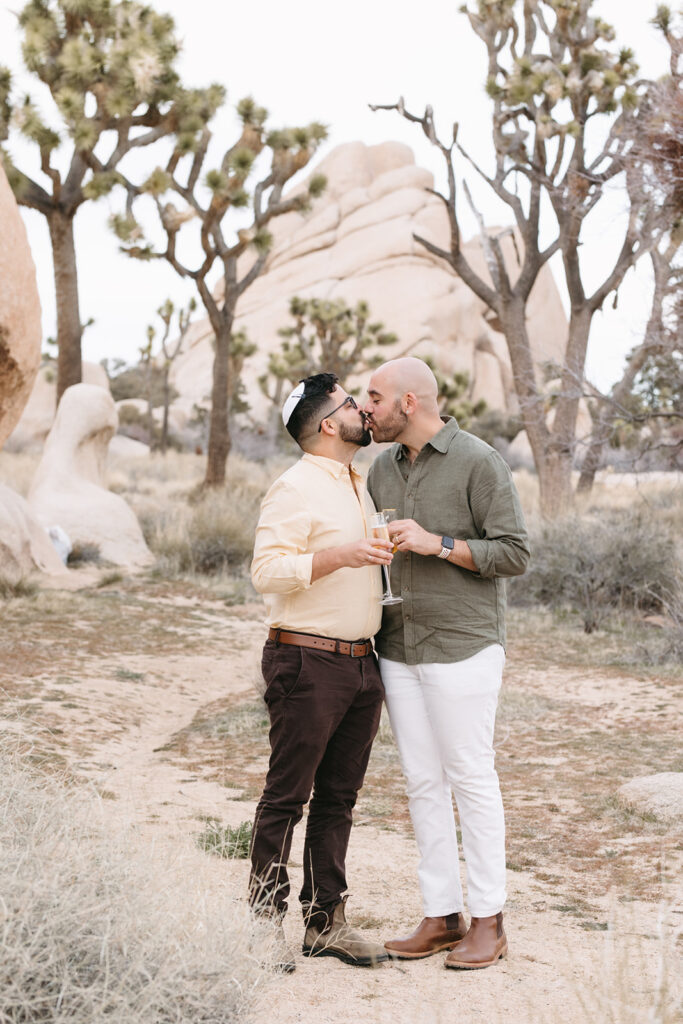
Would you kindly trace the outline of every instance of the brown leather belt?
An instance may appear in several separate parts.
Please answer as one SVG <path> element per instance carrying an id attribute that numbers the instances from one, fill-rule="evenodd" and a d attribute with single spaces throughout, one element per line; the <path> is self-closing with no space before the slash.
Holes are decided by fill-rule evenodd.
<path id="1" fill-rule="evenodd" d="M 282 644 L 292 645 L 346 655 L 353 657 L 364 657 L 372 652 L 372 645 L 370 640 L 351 642 L 309 634 L 286 631 L 272 626 L 269 630 L 268 638 Z"/>

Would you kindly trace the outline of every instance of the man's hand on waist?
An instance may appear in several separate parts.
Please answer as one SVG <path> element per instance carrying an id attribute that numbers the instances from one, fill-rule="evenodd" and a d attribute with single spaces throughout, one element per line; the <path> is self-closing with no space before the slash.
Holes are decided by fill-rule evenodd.
<path id="1" fill-rule="evenodd" d="M 399 552 L 412 552 L 426 556 L 439 556 L 442 549 L 442 542 L 441 537 L 426 530 L 413 519 L 394 520 L 389 525 L 390 535 Z M 471 571 L 478 572 L 477 567 L 472 557 L 471 551 L 466 541 L 456 539 L 452 551 L 447 560 Z"/>
<path id="2" fill-rule="evenodd" d="M 379 539 L 362 538 L 351 543 L 322 550 L 314 554 L 312 565 L 311 583 L 343 567 L 358 568 L 370 566 L 389 565 L 393 559 L 391 542 Z"/>

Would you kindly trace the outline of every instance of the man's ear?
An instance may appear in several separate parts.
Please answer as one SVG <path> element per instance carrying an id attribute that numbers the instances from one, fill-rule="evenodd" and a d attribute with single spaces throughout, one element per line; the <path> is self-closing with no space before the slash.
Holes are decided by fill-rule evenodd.
<path id="1" fill-rule="evenodd" d="M 408 392 L 402 396 L 401 405 L 402 410 L 406 415 L 410 415 L 414 414 L 418 406 L 418 401 L 414 393 Z"/>
<path id="2" fill-rule="evenodd" d="M 337 425 L 331 419 L 323 419 L 320 434 L 315 436 L 325 435 L 329 435 L 333 436 L 337 434 Z"/>

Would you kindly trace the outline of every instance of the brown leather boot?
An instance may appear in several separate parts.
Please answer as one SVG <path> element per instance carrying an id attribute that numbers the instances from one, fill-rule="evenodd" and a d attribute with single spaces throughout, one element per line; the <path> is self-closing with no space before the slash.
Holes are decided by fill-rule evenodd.
<path id="1" fill-rule="evenodd" d="M 443 950 L 452 949 L 457 942 L 465 936 L 467 930 L 462 913 L 455 913 L 444 917 L 425 917 L 415 931 L 406 937 L 390 940 L 385 943 L 385 947 L 392 957 L 400 959 L 415 959 L 427 957 Z"/>
<path id="2" fill-rule="evenodd" d="M 476 969 L 488 967 L 507 956 L 508 947 L 503 925 L 503 915 L 500 911 L 497 915 L 484 918 L 472 918 L 469 930 L 463 939 L 454 946 L 445 961 L 445 967 L 459 969 Z"/>

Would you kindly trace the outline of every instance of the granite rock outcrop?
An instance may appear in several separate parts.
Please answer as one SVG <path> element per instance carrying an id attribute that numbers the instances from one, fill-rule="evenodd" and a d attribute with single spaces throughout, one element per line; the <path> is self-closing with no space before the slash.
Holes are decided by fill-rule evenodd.
<path id="1" fill-rule="evenodd" d="M 0 449 L 16 424 L 31 392 L 40 363 L 41 331 L 41 310 L 36 281 L 35 270 L 24 225 L 4 171 L 0 162 Z"/>
<path id="2" fill-rule="evenodd" d="M 257 420 L 268 410 L 268 401 L 261 393 L 256 380 L 266 369 L 269 353 L 281 346 L 278 329 L 288 323 L 288 305 L 292 296 L 368 301 L 373 315 L 399 336 L 395 346 L 382 350 L 387 358 L 405 353 L 432 357 L 444 373 L 468 372 L 471 399 L 485 398 L 488 407 L 512 415 L 517 408 L 505 339 L 492 322 L 484 305 L 441 260 L 430 255 L 413 237 L 415 233 L 448 248 L 448 222 L 442 202 L 427 190 L 435 186 L 431 172 L 416 166 L 411 148 L 393 141 L 369 147 L 357 141 L 336 147 L 314 170 L 327 175 L 328 187 L 309 214 L 289 213 L 269 225 L 274 240 L 264 271 L 238 303 L 235 330 L 245 329 L 258 350 L 245 366 L 244 379 L 248 399 Z M 528 328 L 536 364 L 562 361 L 568 325 L 550 268 L 545 266 L 532 292 L 528 306 Z M 180 395 L 174 404 L 190 414 L 193 405 L 205 402 L 211 388 L 212 334 L 208 320 L 195 323 L 172 369 L 172 384 Z M 480 238 L 474 238 L 465 245 L 466 254 L 479 274 L 489 279 Z M 509 266 L 516 266 L 518 245 L 510 232 L 501 241 Z"/>

